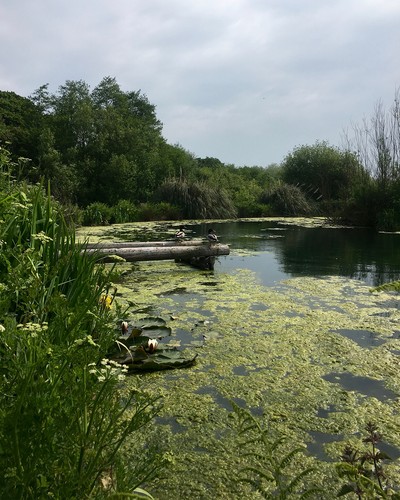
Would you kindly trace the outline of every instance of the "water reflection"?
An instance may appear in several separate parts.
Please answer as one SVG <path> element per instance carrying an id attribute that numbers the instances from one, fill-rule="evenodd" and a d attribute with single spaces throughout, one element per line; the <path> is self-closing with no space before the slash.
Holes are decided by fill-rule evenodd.
<path id="1" fill-rule="evenodd" d="M 220 259 L 221 270 L 228 270 L 238 267 L 245 267 L 254 270 L 260 277 L 263 283 L 268 285 L 289 277 L 337 275 L 361 280 L 372 286 L 377 286 L 383 283 L 400 279 L 400 267 L 399 252 L 400 234 L 379 233 L 365 228 L 312 228 L 289 225 L 279 222 L 267 222 L 263 221 L 239 222 L 213 223 L 221 242 L 231 245 L 231 255 Z M 204 224 L 191 226 L 193 236 L 205 236 L 208 226 Z M 255 255 L 239 255 L 238 251 L 256 252 Z"/>

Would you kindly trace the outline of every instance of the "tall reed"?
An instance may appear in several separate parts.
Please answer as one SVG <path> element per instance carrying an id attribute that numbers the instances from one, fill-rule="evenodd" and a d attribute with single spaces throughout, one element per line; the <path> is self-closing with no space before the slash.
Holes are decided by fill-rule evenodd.
<path id="1" fill-rule="evenodd" d="M 62 207 L 54 202 L 41 185 L 33 186 L 15 183 L 8 173 L 9 157 L 0 154 L 0 295 L 0 469 L 3 473 L 0 489 L 0 498 L 100 498 L 123 491 L 131 494 L 136 487 L 153 476 L 160 462 L 139 449 L 132 449 L 130 454 L 120 453 L 129 435 L 136 434 L 135 440 L 140 447 L 140 428 L 152 420 L 157 411 L 157 398 L 143 395 L 140 391 L 123 394 L 124 370 L 106 361 L 106 354 L 116 335 L 115 314 L 109 307 L 111 300 L 102 300 L 111 293 L 114 269 L 100 264 L 98 256 L 85 253 L 85 245 L 76 243 L 74 230 L 65 222 Z"/>

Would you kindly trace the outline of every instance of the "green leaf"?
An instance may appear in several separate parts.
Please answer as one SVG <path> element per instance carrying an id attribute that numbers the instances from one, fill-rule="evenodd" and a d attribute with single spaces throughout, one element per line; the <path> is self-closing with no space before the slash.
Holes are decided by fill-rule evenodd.
<path id="1" fill-rule="evenodd" d="M 164 326 L 166 325 L 166 321 L 162 318 L 158 317 L 146 317 L 139 321 L 142 329 L 152 328 L 156 326 Z"/>
<path id="2" fill-rule="evenodd" d="M 162 351 L 160 350 L 150 355 L 146 355 L 146 357 L 136 358 L 136 357 L 131 360 L 127 360 L 126 366 L 127 364 L 129 372 L 136 372 L 157 371 L 178 368 L 189 367 L 193 365 L 197 357 L 197 354 L 190 358 L 184 357 L 182 353 L 178 351 Z"/>
<path id="3" fill-rule="evenodd" d="M 357 485 L 346 484 L 342 486 L 337 495 L 337 497 L 341 497 L 348 494 L 349 493 L 354 493 L 355 491 L 355 486 Z"/>
<path id="4" fill-rule="evenodd" d="M 171 335 L 171 328 L 164 326 L 149 325 L 149 326 L 143 328 L 142 334 L 145 335 L 150 338 L 158 338 L 158 339 L 166 337 Z"/>

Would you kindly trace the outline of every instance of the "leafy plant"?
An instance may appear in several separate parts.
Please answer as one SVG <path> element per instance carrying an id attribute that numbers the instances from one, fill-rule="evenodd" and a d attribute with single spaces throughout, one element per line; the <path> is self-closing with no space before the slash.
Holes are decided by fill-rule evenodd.
<path id="1" fill-rule="evenodd" d="M 127 200 L 119 200 L 116 205 L 112 207 L 112 221 L 116 223 L 120 223 L 131 222 L 137 220 L 137 208 L 131 201 Z"/>
<path id="2" fill-rule="evenodd" d="M 238 436 L 242 438 L 239 443 L 239 450 L 240 456 L 245 465 L 241 467 L 240 476 L 238 481 L 248 483 L 266 499 L 277 498 L 281 499 L 296 498 L 320 498 L 321 489 L 312 485 L 305 484 L 307 477 L 315 470 L 310 467 L 302 468 L 302 458 L 304 449 L 300 447 L 287 449 L 287 440 L 282 436 L 276 436 L 268 424 L 265 426 L 247 410 L 240 407 L 232 402 L 233 410 L 237 425 Z"/>
<path id="3" fill-rule="evenodd" d="M 341 488 L 337 496 L 340 497 L 350 493 L 354 493 L 358 499 L 367 498 L 385 498 L 400 499 L 400 494 L 394 492 L 389 490 L 383 467 L 383 462 L 391 458 L 385 453 L 380 451 L 377 446 L 383 436 L 378 432 L 376 424 L 368 423 L 366 426 L 367 435 L 362 442 L 370 444 L 370 449 L 364 451 L 360 451 L 350 445 L 346 446 L 343 452 L 340 463 L 336 466 L 339 477 L 347 479 L 347 481 Z"/>
<path id="4" fill-rule="evenodd" d="M 15 183 L 8 173 L 8 156 L 0 155 L 4 174 L 0 173 L 0 319 L 0 467 L 4 475 L 0 485 L 0 498 L 94 498 L 120 492 L 131 494 L 144 481 L 149 481 L 163 462 L 163 458 L 141 447 L 140 431 L 158 411 L 158 398 L 144 394 L 139 390 L 128 392 L 120 385 L 126 369 L 104 357 L 116 336 L 113 303 L 115 290 L 111 284 L 114 270 L 99 263 L 99 256 L 86 254 L 84 245 L 76 244 L 74 229 L 65 222 L 62 209 L 41 187 Z M 127 438 L 136 432 L 136 447 L 125 448 Z M 130 473 L 125 474 L 129 463 Z"/>
<path id="5" fill-rule="evenodd" d="M 284 216 L 291 216 L 308 215 L 312 213 L 315 209 L 312 204 L 307 199 L 300 187 L 284 183 L 276 183 L 264 192 L 260 199 L 262 203 L 270 205 L 274 213 Z"/>
<path id="6" fill-rule="evenodd" d="M 94 202 L 89 205 L 84 209 L 83 214 L 83 224 L 88 226 L 95 225 L 105 225 L 109 223 L 112 215 L 112 210 L 109 206 L 104 203 Z"/>
<path id="7" fill-rule="evenodd" d="M 177 206 L 181 209 L 183 217 L 192 218 L 228 218 L 236 216 L 236 210 L 232 201 L 225 190 L 216 188 L 204 181 L 187 181 L 183 179 L 174 178 L 166 181 L 161 185 L 157 193 L 159 199 Z"/>

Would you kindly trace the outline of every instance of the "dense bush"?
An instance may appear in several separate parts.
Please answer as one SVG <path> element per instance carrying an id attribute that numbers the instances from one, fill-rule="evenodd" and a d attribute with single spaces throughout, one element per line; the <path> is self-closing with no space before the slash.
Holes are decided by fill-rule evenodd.
<path id="1" fill-rule="evenodd" d="M 176 206 L 166 202 L 160 202 L 158 203 L 154 202 L 152 203 L 143 203 L 138 207 L 137 218 L 138 221 L 145 221 L 168 220 L 174 220 L 181 219 L 181 213 L 180 209 Z"/>
<path id="2" fill-rule="evenodd" d="M 299 187 L 283 183 L 276 183 L 273 187 L 265 192 L 261 197 L 262 202 L 269 205 L 275 216 L 276 215 L 285 216 L 310 215 L 315 212 L 315 208 L 306 198 L 303 192 Z"/>
<path id="3" fill-rule="evenodd" d="M 83 225 L 104 225 L 109 224 L 112 218 L 112 209 L 104 203 L 96 202 L 87 206 L 83 211 L 83 215 L 82 219 Z"/>
<path id="4" fill-rule="evenodd" d="M 5 499 L 70 498 L 99 498 L 118 491 L 131 491 L 155 472 L 155 460 L 140 449 L 140 429 L 155 415 L 155 400 L 136 392 L 122 395 L 120 381 L 124 376 L 124 370 L 106 360 L 106 354 L 116 335 L 115 324 L 116 316 L 112 309 L 115 291 L 111 285 L 114 271 L 100 264 L 96 255 L 86 253 L 84 245 L 76 244 L 74 232 L 65 222 L 62 208 L 53 202 L 40 186 L 19 185 L 6 173 L 10 162 L 7 154 L 0 150 L 0 242 L 0 345 L 1 367 L 0 390 L 0 466 L 3 476 L 0 486 L 0 496 Z M 136 435 L 133 446 L 121 453 L 121 448 L 132 433 Z M 130 463 L 130 475 L 123 473 L 126 463 Z"/>
<path id="5" fill-rule="evenodd" d="M 137 220 L 138 214 L 138 210 L 136 206 L 130 201 L 126 200 L 119 200 L 117 204 L 113 206 L 111 212 L 112 212 L 111 219 L 112 223 L 121 223 L 132 222 Z"/>
<path id="6" fill-rule="evenodd" d="M 219 188 L 213 188 L 211 185 L 204 182 L 191 182 L 179 179 L 170 179 L 162 184 L 157 192 L 157 198 L 161 201 L 167 202 L 179 207 L 183 218 L 199 218 L 203 219 L 224 218 L 231 218 L 236 216 L 237 212 L 232 201 L 224 190 Z"/>

